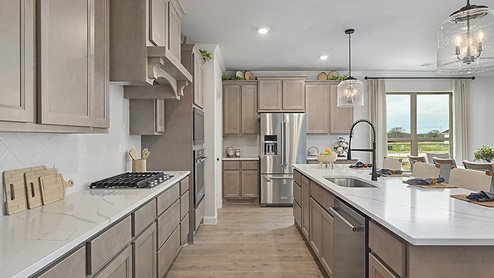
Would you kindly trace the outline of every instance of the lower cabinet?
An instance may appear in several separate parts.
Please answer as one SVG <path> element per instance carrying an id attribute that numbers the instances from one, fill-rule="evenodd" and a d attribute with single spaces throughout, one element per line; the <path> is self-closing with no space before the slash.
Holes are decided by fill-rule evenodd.
<path id="1" fill-rule="evenodd" d="M 301 206 L 302 210 L 302 225 L 301 229 L 303 234 L 307 240 L 309 240 L 310 224 L 310 185 L 308 177 L 302 176 L 301 182 L 302 194 L 302 202 Z"/>
<path id="2" fill-rule="evenodd" d="M 323 266 L 328 274 L 332 277 L 333 261 L 333 223 L 334 217 L 325 210 L 312 198 L 310 200 L 310 213 L 311 217 L 310 232 L 310 245 Z"/>
<path id="3" fill-rule="evenodd" d="M 156 245 L 157 238 L 156 235 L 156 225 L 151 224 L 143 233 L 136 238 L 132 244 L 133 248 L 133 261 L 134 265 L 133 270 L 133 277 L 138 278 L 152 278 L 156 277 L 157 266 L 156 251 L 157 253 Z"/>
<path id="4" fill-rule="evenodd" d="M 258 160 L 244 160 L 242 161 L 223 161 L 223 198 L 227 200 L 257 199 L 259 195 L 259 183 Z"/>
<path id="5" fill-rule="evenodd" d="M 100 272 L 93 277 L 98 278 L 132 278 L 132 251 L 129 245 Z"/>
<path id="6" fill-rule="evenodd" d="M 157 255 L 158 259 L 158 278 L 166 277 L 167 272 L 171 267 L 175 259 L 179 252 L 181 247 L 180 240 L 180 228 L 177 226 L 170 236 L 164 244 L 158 251 Z"/>
<path id="7" fill-rule="evenodd" d="M 78 277 L 82 278 L 86 277 L 86 248 L 83 246 L 72 253 L 68 256 L 57 263 L 51 267 L 45 272 L 38 277 L 45 278 L 63 278 L 67 277 L 67 273 L 70 273 L 70 276 L 75 278 Z"/>
<path id="8" fill-rule="evenodd" d="M 396 276 L 389 270 L 372 254 L 370 254 L 369 257 L 369 278 L 398 278 L 398 276 Z"/>

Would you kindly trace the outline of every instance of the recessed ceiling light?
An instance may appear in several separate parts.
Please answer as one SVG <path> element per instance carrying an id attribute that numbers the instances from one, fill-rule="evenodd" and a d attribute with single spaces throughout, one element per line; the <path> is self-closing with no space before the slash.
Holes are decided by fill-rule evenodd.
<path id="1" fill-rule="evenodd" d="M 266 27 L 262 27 L 258 29 L 257 28 L 258 33 L 263 34 L 265 34 L 269 32 L 270 28 Z"/>
<path id="2" fill-rule="evenodd" d="M 319 58 L 322 60 L 326 60 L 330 57 L 327 55 L 321 55 Z"/>

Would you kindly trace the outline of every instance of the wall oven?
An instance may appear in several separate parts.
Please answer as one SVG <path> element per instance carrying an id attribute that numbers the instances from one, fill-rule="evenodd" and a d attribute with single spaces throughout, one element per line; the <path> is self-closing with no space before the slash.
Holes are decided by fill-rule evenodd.
<path id="1" fill-rule="evenodd" d="M 204 112 L 198 108 L 194 107 L 193 110 L 193 144 L 194 146 L 199 145 L 203 145 L 204 143 Z"/>
<path id="2" fill-rule="evenodd" d="M 194 207 L 198 207 L 196 206 L 201 202 L 204 197 L 205 193 L 204 182 L 204 167 L 205 161 L 207 158 L 204 154 L 204 149 L 202 148 L 203 149 L 198 149 L 194 151 Z"/>

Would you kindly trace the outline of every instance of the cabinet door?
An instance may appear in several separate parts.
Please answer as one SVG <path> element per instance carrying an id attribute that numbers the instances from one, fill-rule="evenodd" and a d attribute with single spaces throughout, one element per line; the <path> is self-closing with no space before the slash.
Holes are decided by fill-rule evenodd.
<path id="1" fill-rule="evenodd" d="M 94 1 L 94 60 L 92 73 L 93 85 L 93 92 L 92 113 L 93 125 L 91 126 L 102 128 L 109 128 L 109 46 L 109 15 L 109 0 L 101 0 L 99 1 Z"/>
<path id="2" fill-rule="evenodd" d="M 160 134 L 164 132 L 165 130 L 165 100 L 163 99 L 159 99 L 155 100 L 155 132 Z"/>
<path id="3" fill-rule="evenodd" d="M 304 176 L 302 176 L 302 185 L 301 183 L 302 191 L 302 207 L 302 231 L 307 240 L 308 238 L 309 240 L 310 222 L 310 188 L 309 179 Z"/>
<path id="4" fill-rule="evenodd" d="M 34 5 L 34 0 L 13 0 L 9 1 L 0 1 L 0 36 L 3 40 L 0 44 L 0 84 L 1 91 L 0 106 L 0 120 L 5 121 L 28 122 L 34 122 L 34 98 L 35 88 L 34 83 L 35 69 L 34 58 L 35 60 Z"/>
<path id="5" fill-rule="evenodd" d="M 150 0 L 150 9 L 149 32 L 150 40 L 154 45 L 159 46 L 166 46 L 167 36 L 167 10 L 168 0 Z"/>
<path id="6" fill-rule="evenodd" d="M 258 188 L 259 186 L 258 181 L 259 177 L 258 172 L 257 170 L 242 170 L 241 175 L 241 197 L 244 198 L 257 198 L 258 196 Z"/>
<path id="7" fill-rule="evenodd" d="M 307 127 L 307 134 L 329 134 L 329 122 L 330 118 L 329 116 L 330 94 L 330 85 L 311 84 L 307 84 L 306 87 L 306 105 Z"/>
<path id="8" fill-rule="evenodd" d="M 241 120 L 241 134 L 258 134 L 258 123 L 257 100 L 257 85 L 243 85 L 241 88 L 242 95 L 241 98 L 241 104 L 242 108 L 241 111 L 242 115 Z"/>
<path id="9" fill-rule="evenodd" d="M 165 127 L 165 101 L 162 99 L 158 100 L 148 99 L 132 99 L 129 101 L 130 121 L 130 134 L 141 135 L 160 135 L 164 133 Z"/>
<path id="10" fill-rule="evenodd" d="M 310 202 L 310 234 L 309 239 L 310 245 L 318 258 L 321 259 L 323 241 L 322 216 L 322 210 L 317 203 L 311 197 Z"/>
<path id="11" fill-rule="evenodd" d="M 283 80 L 283 98 L 282 96 L 283 101 L 282 106 L 283 110 L 297 111 L 301 111 L 301 112 L 305 111 L 305 80 Z"/>
<path id="12" fill-rule="evenodd" d="M 152 224 L 138 237 L 134 241 L 132 244 L 133 248 L 133 259 L 134 265 L 133 270 L 134 274 L 133 277 L 138 278 L 152 278 L 156 277 L 156 251 L 157 253 L 156 244 L 156 225 Z"/>
<path id="13" fill-rule="evenodd" d="M 198 106 L 202 108 L 204 107 L 203 98 L 203 60 L 202 56 L 199 51 L 194 51 L 194 103 Z"/>
<path id="14" fill-rule="evenodd" d="M 177 59 L 179 62 L 181 59 L 181 18 L 184 14 L 181 6 L 178 0 L 170 0 L 168 8 L 168 48 L 170 51 Z"/>
<path id="15" fill-rule="evenodd" d="M 241 123 L 240 118 L 240 113 L 241 105 L 240 107 L 241 97 L 241 85 L 224 85 L 223 98 L 223 135 L 236 135 L 240 134 L 240 127 Z"/>
<path id="16" fill-rule="evenodd" d="M 236 199 L 240 198 L 240 171 L 238 170 L 229 170 L 225 171 L 224 169 L 223 174 L 223 198 L 228 199 Z"/>
<path id="17" fill-rule="evenodd" d="M 178 225 L 177 227 L 170 236 L 167 240 L 163 246 L 158 252 L 158 277 L 166 277 L 166 275 L 180 251 L 181 246 L 180 241 L 180 228 Z"/>
<path id="18" fill-rule="evenodd" d="M 93 54 L 94 43 L 91 38 L 89 19 L 90 13 L 90 0 L 47 0 L 38 2 L 39 36 L 38 54 L 39 68 L 39 92 L 41 103 L 41 124 L 47 124 L 81 126 L 92 126 L 91 107 L 93 103 L 93 92 L 89 86 L 88 70 L 90 70 L 89 59 Z"/>
<path id="19" fill-rule="evenodd" d="M 258 85 L 259 90 L 258 109 L 259 112 L 264 111 L 278 111 L 282 109 L 282 80 L 259 80 Z"/>
<path id="20" fill-rule="evenodd" d="M 86 250 L 84 246 L 79 249 L 71 254 L 67 257 L 53 266 L 48 270 L 44 273 L 39 276 L 41 278 L 63 278 L 67 277 L 67 273 L 70 273 L 70 277 L 74 277 L 74 278 L 78 277 L 82 278 L 86 277 L 86 270 L 85 266 L 86 262 Z"/>
<path id="21" fill-rule="evenodd" d="M 319 207 L 321 211 L 321 218 L 322 222 L 321 226 L 322 232 L 322 249 L 320 254 L 321 256 L 320 260 L 323 266 L 329 274 L 331 278 L 333 275 L 332 271 L 334 267 L 333 239 L 333 223 L 334 217 L 327 212 L 321 207 Z"/>
<path id="22" fill-rule="evenodd" d="M 132 278 L 132 254 L 130 246 L 125 249 L 99 273 L 93 277 L 95 278 Z"/>
<path id="23" fill-rule="evenodd" d="M 379 261 L 373 254 L 369 254 L 369 278 L 398 278 L 398 276 L 396 276 L 382 264 Z"/>
<path id="24" fill-rule="evenodd" d="M 331 85 L 330 88 L 330 134 L 349 134 L 350 130 L 353 123 L 353 108 L 350 107 L 342 108 L 337 107 L 337 85 Z"/>

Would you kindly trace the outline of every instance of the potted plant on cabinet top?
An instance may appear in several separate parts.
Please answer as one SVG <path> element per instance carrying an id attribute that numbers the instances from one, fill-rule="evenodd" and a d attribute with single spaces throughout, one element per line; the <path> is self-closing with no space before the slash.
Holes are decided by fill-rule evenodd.
<path id="1" fill-rule="evenodd" d="M 476 160 L 479 160 L 489 162 L 493 162 L 494 156 L 494 150 L 492 146 L 482 145 L 482 147 L 478 149 L 474 152 L 474 156 Z"/>

